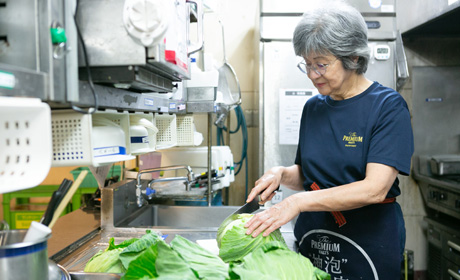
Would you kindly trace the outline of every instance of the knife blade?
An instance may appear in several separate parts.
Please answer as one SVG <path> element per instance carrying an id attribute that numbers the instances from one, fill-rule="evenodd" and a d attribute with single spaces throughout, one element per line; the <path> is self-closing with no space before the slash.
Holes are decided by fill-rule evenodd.
<path id="1" fill-rule="evenodd" d="M 245 204 L 241 207 L 239 208 L 231 214 L 226 218 L 224 220 L 220 226 L 220 228 L 225 228 L 228 224 L 237 219 L 238 214 L 245 214 L 245 213 L 249 214 L 254 212 L 260 209 L 259 198 L 257 195 L 252 201 Z"/>

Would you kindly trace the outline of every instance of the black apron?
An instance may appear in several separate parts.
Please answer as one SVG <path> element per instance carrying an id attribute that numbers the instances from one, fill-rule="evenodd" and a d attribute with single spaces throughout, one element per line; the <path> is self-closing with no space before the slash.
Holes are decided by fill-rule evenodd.
<path id="1" fill-rule="evenodd" d="M 296 222 L 294 233 L 299 244 L 299 252 L 310 259 L 315 266 L 331 274 L 331 280 L 341 279 L 352 280 L 358 279 L 371 280 L 400 280 L 401 266 L 405 243 L 405 228 L 401 208 L 397 202 L 383 204 L 376 204 L 353 210 L 341 212 L 347 223 L 339 227 L 331 212 L 304 212 L 300 214 Z"/>

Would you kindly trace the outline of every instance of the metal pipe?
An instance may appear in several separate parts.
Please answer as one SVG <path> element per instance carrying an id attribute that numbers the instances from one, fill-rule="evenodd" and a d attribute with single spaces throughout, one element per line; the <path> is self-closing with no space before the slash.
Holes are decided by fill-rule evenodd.
<path id="1" fill-rule="evenodd" d="M 212 119 L 212 113 L 208 113 L 208 146 L 207 144 L 208 150 L 208 186 L 207 203 L 209 208 L 212 204 L 212 174 L 211 170 L 212 160 L 212 124 L 213 126 Z"/>
<path id="2" fill-rule="evenodd" d="M 227 140 L 226 142 L 228 147 L 230 148 L 230 137 L 231 133 L 230 132 L 231 122 L 231 118 L 230 114 L 228 114 L 227 119 L 227 134 L 226 136 Z M 225 198 L 224 203 L 225 205 L 229 205 L 229 188 L 231 187 L 227 187 L 225 188 L 224 189 L 224 196 Z"/>

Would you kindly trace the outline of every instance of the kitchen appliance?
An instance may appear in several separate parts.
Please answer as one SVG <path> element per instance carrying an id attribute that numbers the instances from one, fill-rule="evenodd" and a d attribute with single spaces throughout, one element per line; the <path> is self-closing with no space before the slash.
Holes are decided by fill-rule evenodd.
<path id="1" fill-rule="evenodd" d="M 149 112 L 186 112 L 186 90 L 183 90 L 181 82 L 190 78 L 189 60 L 188 55 L 201 49 L 203 45 L 203 17 L 202 0 L 112 0 L 108 1 L 72 0 L 42 0 L 31 6 L 29 0 L 0 1 L 0 96 L 36 97 L 49 104 L 54 109 L 70 108 L 82 112 L 93 112 L 82 108 L 87 107 Z M 150 96 L 154 92 L 160 96 Z"/>
<path id="2" fill-rule="evenodd" d="M 453 175 L 460 175 L 460 155 L 436 155 L 431 158 L 431 159 L 430 163 L 433 174 L 442 176 Z"/>
<path id="3" fill-rule="evenodd" d="M 427 271 L 428 275 L 428 279 L 437 280 L 447 280 L 460 279 L 460 234 L 459 236 L 460 229 L 458 221 L 450 219 L 442 219 L 426 217 L 425 220 L 428 225 L 427 235 L 428 241 L 428 267 Z"/>
<path id="4" fill-rule="evenodd" d="M 260 0 L 260 61 L 259 86 L 260 90 L 259 101 L 259 172 L 260 176 L 271 167 L 280 165 L 288 166 L 293 164 L 297 147 L 299 124 L 302 109 L 307 99 L 317 93 L 311 81 L 295 67 L 301 58 L 295 56 L 292 41 L 293 32 L 303 13 L 311 5 L 311 1 L 285 0 L 287 1 Z M 365 75 L 370 79 L 397 90 L 402 87 L 408 76 L 408 71 L 401 38 L 396 26 L 395 0 L 372 1 L 362 0 L 349 0 L 348 2 L 359 10 L 365 19 L 368 26 L 369 46 L 371 50 L 371 56 L 368 69 Z"/>
<path id="5" fill-rule="evenodd" d="M 175 87 L 174 83 L 190 78 L 190 73 L 188 55 L 200 50 L 203 44 L 202 38 L 202 26 L 203 12 L 201 0 L 188 1 L 184 0 L 162 0 L 158 1 L 116 0 L 108 1 L 80 0 L 77 9 L 77 22 L 86 46 L 91 75 L 94 82 L 140 92 L 172 92 Z M 84 55 L 79 54 L 80 78 L 87 79 Z M 197 22 L 197 40 L 193 42 L 190 41 L 189 31 L 192 21 Z M 106 12 L 110 10 L 110 17 Z"/>
<path id="6" fill-rule="evenodd" d="M 428 279 L 460 279 L 460 219 L 460 139 L 459 135 L 460 127 L 459 119 L 460 115 L 458 108 L 460 101 L 458 90 L 460 86 L 460 67 L 413 67 L 412 71 L 413 91 L 412 110 L 414 139 L 413 176 L 418 184 L 425 203 L 427 215 L 425 219 L 428 225 Z"/>

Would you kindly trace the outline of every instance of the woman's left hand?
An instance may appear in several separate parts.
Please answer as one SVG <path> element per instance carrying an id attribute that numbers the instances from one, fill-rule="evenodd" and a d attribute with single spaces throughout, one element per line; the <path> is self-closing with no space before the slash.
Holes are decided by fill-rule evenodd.
<path id="1" fill-rule="evenodd" d="M 300 213 L 300 209 L 297 205 L 294 195 L 288 197 L 281 202 L 272 206 L 266 210 L 255 215 L 244 225 L 247 229 L 246 234 L 250 234 L 254 237 L 258 236 L 259 234 L 263 232 L 263 236 L 268 236 L 270 233 L 279 228 L 294 218 Z"/>

